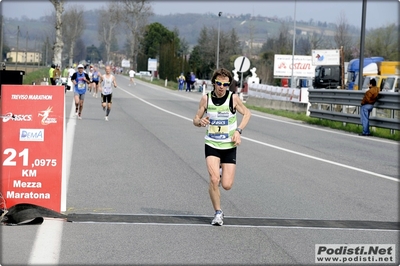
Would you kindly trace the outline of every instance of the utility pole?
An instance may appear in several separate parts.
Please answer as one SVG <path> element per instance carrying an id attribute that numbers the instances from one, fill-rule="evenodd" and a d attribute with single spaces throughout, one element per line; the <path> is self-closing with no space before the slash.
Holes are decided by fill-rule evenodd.
<path id="1" fill-rule="evenodd" d="M 222 14 L 222 12 L 219 12 L 218 15 L 219 16 L 218 21 L 218 31 L 217 46 L 217 56 L 216 69 L 219 69 L 219 49 L 220 33 L 220 18 Z"/>
<path id="2" fill-rule="evenodd" d="M 294 13 L 294 20 L 293 37 L 292 54 L 292 65 L 291 82 L 291 88 L 295 88 L 296 86 L 294 78 L 294 73 L 293 75 L 294 69 L 294 64 L 295 46 L 296 28 L 296 0 L 295 0 Z"/>
<path id="3" fill-rule="evenodd" d="M 17 46 L 16 51 L 15 66 L 15 70 L 17 70 L 18 53 L 19 47 L 19 36 L 20 30 L 18 25 L 17 32 Z"/>
<path id="4" fill-rule="evenodd" d="M 1 56 L 0 61 L 3 61 L 3 41 L 4 43 L 3 36 L 3 26 L 4 22 L 2 14 L 1 17 L 1 25 L 0 32 L 1 30 L 0 36 L 1 40 L 0 47 L 0 54 Z"/>
<path id="5" fill-rule="evenodd" d="M 27 73 L 27 60 L 28 50 L 27 52 L 28 48 L 28 37 L 29 39 L 28 34 L 28 30 L 26 33 L 26 42 L 25 57 L 25 73 Z"/>

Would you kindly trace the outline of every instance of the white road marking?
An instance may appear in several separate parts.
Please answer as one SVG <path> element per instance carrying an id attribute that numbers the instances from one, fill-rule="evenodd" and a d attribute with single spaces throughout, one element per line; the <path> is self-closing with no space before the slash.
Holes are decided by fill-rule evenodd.
<path id="1" fill-rule="evenodd" d="M 286 152 L 312 159 L 327 163 L 341 167 L 364 173 L 375 176 L 385 179 L 397 182 L 400 182 L 400 180 L 392 177 L 373 172 L 343 164 L 328 160 L 309 155 L 291 150 L 280 147 L 270 144 L 249 138 L 245 137 L 240 137 L 243 139 L 262 145 L 266 146 Z M 167 110 L 162 108 L 147 101 L 137 96 L 126 90 L 119 87 L 119 89 L 130 95 L 147 104 L 155 108 L 167 113 L 189 121 L 192 121 L 192 119 L 183 116 Z M 293 123 L 296 125 L 298 124 Z"/>
<path id="2" fill-rule="evenodd" d="M 34 244 L 30 254 L 28 265 L 58 265 L 61 243 L 64 220 L 56 219 L 45 219 L 42 225 L 39 226 L 35 238 Z M 74 118 L 75 105 L 72 104 L 71 110 L 64 139 L 66 142 L 64 146 L 66 150 L 64 154 L 65 175 L 62 181 L 62 193 L 65 197 L 61 197 L 61 211 L 66 211 L 66 197 L 67 189 L 70 173 L 73 144 L 76 122 L 76 118 Z"/>
<path id="3" fill-rule="evenodd" d="M 64 220 L 45 219 L 42 225 L 39 226 L 36 235 L 33 247 L 31 251 L 29 260 L 27 265 L 58 265 L 61 243 L 61 239 L 63 227 Z"/>

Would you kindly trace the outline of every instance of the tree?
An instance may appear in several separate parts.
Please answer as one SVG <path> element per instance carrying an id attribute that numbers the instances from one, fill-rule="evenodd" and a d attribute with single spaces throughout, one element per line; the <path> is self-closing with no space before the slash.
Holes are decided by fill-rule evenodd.
<path id="1" fill-rule="evenodd" d="M 53 60 L 54 64 L 60 65 L 61 67 L 62 59 L 63 44 L 62 35 L 62 15 L 64 11 L 64 0 L 49 0 L 53 5 L 55 8 L 56 21 L 55 26 L 56 31 L 55 42 L 53 46 L 54 56 Z"/>
<path id="2" fill-rule="evenodd" d="M 122 15 L 122 19 L 126 28 L 127 32 L 127 40 L 129 40 L 129 57 L 131 60 L 131 65 L 136 67 L 137 58 L 139 47 L 139 43 L 144 31 L 147 24 L 147 18 L 153 15 L 152 8 L 150 4 L 149 0 L 138 0 L 134 1 L 130 0 L 120 0 L 121 4 Z"/>
<path id="3" fill-rule="evenodd" d="M 80 37 L 84 30 L 84 25 L 83 10 L 83 6 L 74 6 L 66 11 L 62 16 L 63 26 L 63 38 L 64 42 L 68 48 L 68 57 L 69 61 L 68 65 L 72 67 L 74 56 L 74 51 L 77 39 Z"/>
<path id="4" fill-rule="evenodd" d="M 144 55 L 148 58 L 159 58 L 159 72 L 160 78 L 168 78 L 170 79 L 176 75 L 179 70 L 179 59 L 177 55 L 177 51 L 179 50 L 179 45 L 180 41 L 178 36 L 176 36 L 176 32 L 171 32 L 161 24 L 156 22 L 151 24 L 147 26 L 141 42 L 141 50 Z"/>
<path id="5" fill-rule="evenodd" d="M 326 36 L 325 35 L 325 30 L 321 28 L 319 32 L 315 31 L 313 31 L 311 36 L 309 40 L 310 40 L 310 42 L 311 50 L 320 49 L 320 48 L 324 48 Z"/>
<path id="6" fill-rule="evenodd" d="M 350 27 L 347 21 L 346 14 L 342 11 L 340 15 L 336 26 L 336 30 L 334 36 L 334 40 L 336 44 L 336 49 L 340 49 L 340 47 L 344 47 L 344 60 L 349 62 L 352 58 L 352 52 L 351 50 L 354 44 L 353 40 L 350 34 Z"/>
<path id="7" fill-rule="evenodd" d="M 100 13 L 98 24 L 98 34 L 99 39 L 104 45 L 104 54 L 106 62 L 108 63 L 110 59 L 110 53 L 113 43 L 113 39 L 114 41 L 118 32 L 118 26 L 121 19 L 121 7 L 119 2 L 113 1 L 109 2 L 106 9 L 102 8 L 99 13 Z"/>
<path id="8" fill-rule="evenodd" d="M 399 37 L 398 33 L 399 31 L 398 27 L 394 24 L 389 24 L 388 26 L 379 28 L 371 31 L 367 34 L 366 38 L 365 47 L 365 54 L 368 56 L 382 56 L 385 60 L 389 60 L 398 61 L 399 59 L 398 47 L 399 47 L 398 39 Z"/>

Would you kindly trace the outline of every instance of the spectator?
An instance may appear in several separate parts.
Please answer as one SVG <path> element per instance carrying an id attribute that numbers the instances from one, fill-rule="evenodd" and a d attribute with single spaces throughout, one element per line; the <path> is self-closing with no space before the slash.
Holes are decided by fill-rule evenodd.
<path id="1" fill-rule="evenodd" d="M 369 117 L 374 105 L 378 97 L 380 89 L 376 86 L 376 80 L 372 77 L 369 84 L 369 88 L 364 95 L 364 96 L 361 102 L 360 114 L 360 118 L 362 126 L 362 132 L 359 136 L 371 136 L 369 129 Z"/>
<path id="2" fill-rule="evenodd" d="M 52 64 L 49 70 L 49 74 L 50 84 L 52 85 L 56 85 L 56 83 L 54 77 L 54 71 L 56 67 L 54 64 Z"/>

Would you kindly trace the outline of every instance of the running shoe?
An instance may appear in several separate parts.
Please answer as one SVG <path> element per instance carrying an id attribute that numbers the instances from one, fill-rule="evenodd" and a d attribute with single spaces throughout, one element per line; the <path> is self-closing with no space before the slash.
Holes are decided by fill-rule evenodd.
<path id="1" fill-rule="evenodd" d="M 78 117 L 78 112 L 76 112 L 75 115 L 75 117 Z"/>
<path id="2" fill-rule="evenodd" d="M 223 210 L 220 210 L 216 211 L 214 218 L 211 223 L 212 225 L 216 225 L 221 226 L 223 225 L 223 221 L 224 215 L 222 211 Z"/>
<path id="3" fill-rule="evenodd" d="M 78 114 L 78 119 L 81 120 L 82 118 L 81 114 Z"/>
<path id="4" fill-rule="evenodd" d="M 105 121 L 108 121 L 108 117 L 106 115 L 105 117 Z"/>

